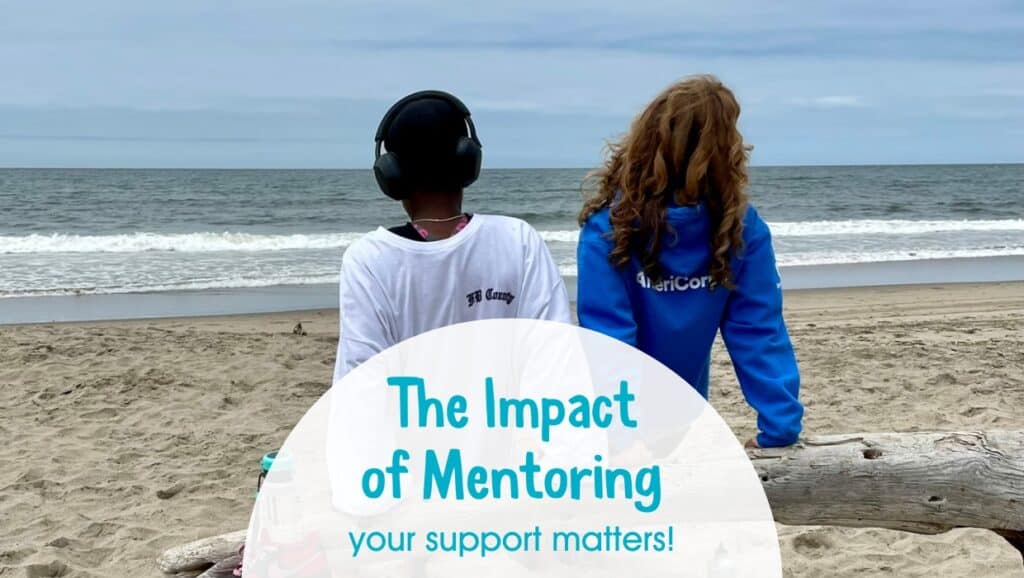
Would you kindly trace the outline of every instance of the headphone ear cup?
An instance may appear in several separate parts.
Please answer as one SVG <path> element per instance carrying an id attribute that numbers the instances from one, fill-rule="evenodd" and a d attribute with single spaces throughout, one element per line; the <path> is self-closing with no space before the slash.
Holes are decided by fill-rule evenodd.
<path id="1" fill-rule="evenodd" d="M 393 153 L 385 153 L 376 159 L 374 165 L 374 175 L 377 183 L 382 192 L 394 200 L 403 200 L 407 194 L 403 189 L 402 178 L 402 174 L 397 156 Z"/>
<path id="2" fill-rule="evenodd" d="M 476 141 L 468 137 L 461 137 L 456 146 L 455 154 L 457 165 L 460 167 L 463 187 L 468 187 L 478 179 L 481 168 L 482 160 L 482 148 Z"/>

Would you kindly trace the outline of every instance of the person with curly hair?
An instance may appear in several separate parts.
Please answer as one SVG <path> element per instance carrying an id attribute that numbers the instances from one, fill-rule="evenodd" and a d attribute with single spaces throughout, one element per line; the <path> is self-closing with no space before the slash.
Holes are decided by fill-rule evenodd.
<path id="1" fill-rule="evenodd" d="M 748 150 L 737 127 L 740 107 L 733 93 L 714 76 L 693 76 L 669 86 L 640 113 L 622 140 L 612 144 L 605 165 L 591 176 L 592 190 L 578 218 L 582 227 L 578 247 L 578 316 L 581 325 L 631 344 L 668 366 L 707 398 L 711 347 L 720 330 L 745 397 L 758 414 L 758 434 L 747 446 L 774 447 L 795 444 L 801 430 L 803 407 L 799 399 L 800 376 L 794 352 L 783 318 L 781 285 L 768 226 L 748 202 L 746 191 Z"/>

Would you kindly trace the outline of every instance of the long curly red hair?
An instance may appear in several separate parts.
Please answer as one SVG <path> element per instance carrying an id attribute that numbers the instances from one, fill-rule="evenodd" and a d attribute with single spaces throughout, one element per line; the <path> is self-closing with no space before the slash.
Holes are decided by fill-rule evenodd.
<path id="1" fill-rule="evenodd" d="M 743 218 L 746 208 L 747 163 L 750 149 L 744 142 L 737 126 L 740 107 L 732 91 L 713 76 L 702 75 L 687 78 L 670 86 L 655 98 L 634 120 L 628 133 L 619 141 L 609 144 L 609 154 L 604 166 L 591 174 L 588 181 L 593 192 L 587 196 L 579 218 L 581 225 L 595 212 L 609 206 L 614 245 L 608 258 L 617 266 L 625 266 L 635 255 L 639 258 L 644 272 L 650 279 L 659 279 L 662 274 L 658 258 L 666 235 L 675 233 L 666 221 L 666 212 L 672 198 L 681 206 L 704 201 L 711 220 L 710 244 L 711 254 L 710 274 L 716 285 L 733 288 L 730 256 L 743 250 Z"/>

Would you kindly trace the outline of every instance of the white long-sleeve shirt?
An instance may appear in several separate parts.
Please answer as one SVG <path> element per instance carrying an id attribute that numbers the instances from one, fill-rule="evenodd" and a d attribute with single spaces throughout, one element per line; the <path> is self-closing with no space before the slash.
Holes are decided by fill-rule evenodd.
<path id="1" fill-rule="evenodd" d="M 429 330 L 466 321 L 499 318 L 530 318 L 572 323 L 567 290 L 548 249 L 538 233 L 527 222 L 511 217 L 475 214 L 463 230 L 444 240 L 422 242 L 404 238 L 383 228 L 373 231 L 352 245 L 344 254 L 340 283 L 340 332 L 334 378 L 335 383 L 353 368 L 389 346 Z"/>

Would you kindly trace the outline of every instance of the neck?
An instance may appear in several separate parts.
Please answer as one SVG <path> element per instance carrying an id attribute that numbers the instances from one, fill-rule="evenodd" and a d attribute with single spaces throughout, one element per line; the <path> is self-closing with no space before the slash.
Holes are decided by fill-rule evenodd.
<path id="1" fill-rule="evenodd" d="M 425 219 L 443 219 L 462 214 L 462 193 L 456 194 L 414 194 L 403 203 L 410 220 Z"/>
<path id="2" fill-rule="evenodd" d="M 410 219 L 419 227 L 427 231 L 431 240 L 437 240 L 449 237 L 456 233 L 457 223 L 455 219 L 448 221 L 447 219 L 463 214 L 462 203 L 462 194 L 461 192 L 450 194 L 413 194 L 402 203 Z M 441 222 L 434 222 L 430 220 L 445 220 Z"/>

